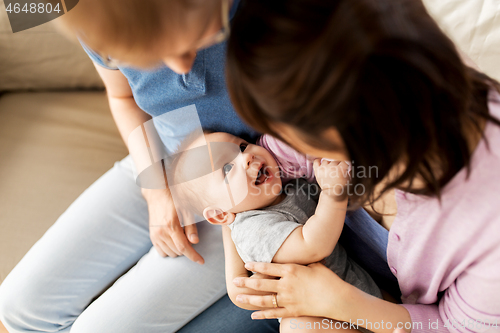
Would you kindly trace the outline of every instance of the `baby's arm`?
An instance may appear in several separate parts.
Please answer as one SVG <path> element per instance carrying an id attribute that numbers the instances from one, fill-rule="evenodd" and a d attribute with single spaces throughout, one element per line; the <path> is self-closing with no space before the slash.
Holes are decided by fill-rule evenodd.
<path id="1" fill-rule="evenodd" d="M 321 164 L 319 160 L 315 160 L 314 165 L 315 176 L 322 190 L 316 210 L 314 215 L 308 219 L 304 226 L 296 228 L 288 237 L 277 252 L 273 259 L 273 262 L 280 263 L 287 263 L 308 264 L 319 261 L 330 255 L 336 245 L 341 233 L 343 227 L 347 206 L 347 198 L 345 186 L 348 179 L 348 167 L 345 162 L 331 161 L 324 160 Z"/>
<path id="2" fill-rule="evenodd" d="M 239 277 L 248 277 L 250 272 L 245 269 L 243 260 L 240 257 L 231 238 L 231 231 L 228 226 L 223 226 L 223 240 L 225 257 L 225 261 L 226 283 L 228 295 L 232 302 L 239 307 L 248 310 L 260 310 L 264 308 L 244 303 L 238 303 L 235 296 L 242 294 L 251 294 L 256 295 L 260 294 L 265 295 L 269 295 L 269 292 L 261 292 L 242 287 L 236 287 L 233 282 L 234 278 Z M 265 276 L 253 276 L 251 278 L 262 278 Z"/>

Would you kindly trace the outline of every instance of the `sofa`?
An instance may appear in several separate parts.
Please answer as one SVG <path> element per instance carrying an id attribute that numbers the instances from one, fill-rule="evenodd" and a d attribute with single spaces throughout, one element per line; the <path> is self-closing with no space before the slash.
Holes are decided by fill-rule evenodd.
<path id="1" fill-rule="evenodd" d="M 58 34 L 51 23 L 13 34 L 10 28 L 3 0 L 0 0 L 0 284 L 29 249 L 84 190 L 118 160 L 126 156 L 127 152 L 110 114 L 103 85 L 91 62 L 78 44 Z M 460 49 L 476 63 L 478 67 L 500 81 L 500 3 L 496 0 L 424 0 L 428 10 L 436 19 L 443 30 L 453 39 Z"/>
<path id="2" fill-rule="evenodd" d="M 90 60 L 78 44 L 60 35 L 50 23 L 12 34 L 4 6 L 4 2 L 0 0 L 0 283 L 29 249 L 84 190 L 116 162 L 128 154 L 126 148 L 111 117 L 103 84 Z"/>

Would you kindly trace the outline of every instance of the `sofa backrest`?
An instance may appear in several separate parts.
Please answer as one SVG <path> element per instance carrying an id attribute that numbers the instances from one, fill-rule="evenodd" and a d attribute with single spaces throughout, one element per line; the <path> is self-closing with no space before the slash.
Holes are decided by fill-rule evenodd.
<path id="1" fill-rule="evenodd" d="M 67 39 L 56 31 L 53 23 L 47 23 L 40 26 L 16 33 L 12 32 L 3 0 L 0 0 L 0 91 L 32 89 L 36 90 L 57 89 L 98 88 L 102 88 L 103 84 L 90 60 L 80 45 Z"/>
<path id="2" fill-rule="evenodd" d="M 423 0 L 424 3 L 429 13 L 437 22 L 441 28 L 455 43 L 459 48 L 473 60 L 482 71 L 499 81 L 500 81 L 500 1 L 496 0 Z"/>

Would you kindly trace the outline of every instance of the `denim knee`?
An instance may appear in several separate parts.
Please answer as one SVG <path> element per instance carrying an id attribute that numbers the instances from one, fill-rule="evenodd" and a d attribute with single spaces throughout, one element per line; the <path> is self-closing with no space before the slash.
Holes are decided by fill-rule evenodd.
<path id="1" fill-rule="evenodd" d="M 26 299 L 26 294 L 18 293 L 16 286 L 12 286 L 7 278 L 0 286 L 0 319 L 4 325 L 8 328 L 9 332 L 13 331 L 18 332 L 27 332 L 29 328 L 34 328 L 27 321 L 29 317 L 29 306 L 31 302 Z"/>
<path id="2" fill-rule="evenodd" d="M 75 321 L 71 328 L 71 333 L 118 333 L 141 332 L 157 332 L 152 326 L 150 330 L 146 329 L 148 323 L 142 322 L 146 319 L 141 317 L 133 318 L 119 313 L 115 313 L 111 307 L 107 313 L 101 309 L 97 312 L 92 309 L 84 311 Z M 170 332 L 167 330 L 161 330 L 164 332 Z"/>
<path id="3" fill-rule="evenodd" d="M 0 319 L 4 325 L 11 333 L 32 332 L 45 332 L 64 331 L 65 327 L 69 326 L 66 322 L 62 323 L 60 315 L 52 311 L 51 301 L 39 293 L 45 289 L 36 283 L 36 277 L 32 278 L 21 278 L 13 276 L 8 276 L 6 280 L 0 285 Z"/>

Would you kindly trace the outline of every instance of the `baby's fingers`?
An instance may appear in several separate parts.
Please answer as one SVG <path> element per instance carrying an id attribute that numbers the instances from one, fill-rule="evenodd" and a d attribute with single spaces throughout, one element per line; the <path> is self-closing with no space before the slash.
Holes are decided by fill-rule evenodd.
<path id="1" fill-rule="evenodd" d="M 313 167 L 315 168 L 319 167 L 321 163 L 321 159 L 317 158 L 313 161 Z"/>

